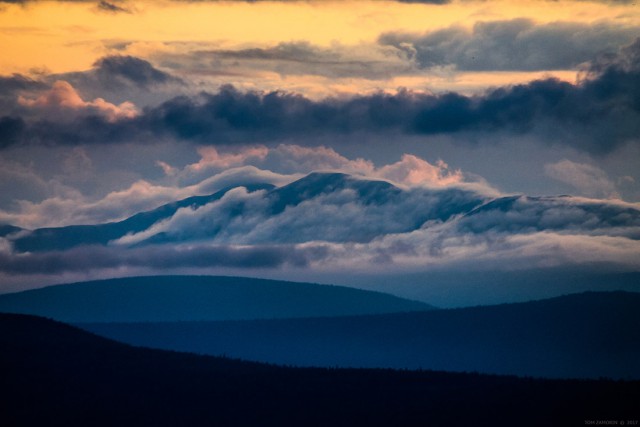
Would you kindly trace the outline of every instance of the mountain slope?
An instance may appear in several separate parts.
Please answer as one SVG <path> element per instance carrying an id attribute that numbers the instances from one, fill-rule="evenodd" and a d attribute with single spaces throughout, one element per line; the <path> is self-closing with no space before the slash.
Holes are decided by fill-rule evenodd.
<path id="1" fill-rule="evenodd" d="M 52 250 L 63 250 L 82 245 L 105 245 L 128 234 L 143 231 L 160 221 L 169 218 L 182 208 L 190 207 L 195 209 L 222 198 L 230 189 L 226 188 L 213 194 L 205 196 L 195 196 L 161 206 L 153 210 L 139 213 L 121 221 L 94 225 L 74 225 L 62 227 L 53 227 L 37 229 L 12 240 L 14 249 L 20 252 L 36 252 Z M 254 184 L 245 186 L 249 192 L 274 188 L 269 184 Z"/>
<path id="2" fill-rule="evenodd" d="M 9 225 L 4 224 L 0 224 L 0 237 L 4 237 L 10 234 L 18 232 L 22 230 L 21 228 Z"/>
<path id="3" fill-rule="evenodd" d="M 201 426 L 224 425 L 246 426 L 265 425 L 292 426 L 390 426 L 458 425 L 497 426 L 583 425 L 584 420 L 636 419 L 640 382 L 587 381 L 556 381 L 433 372 L 405 372 L 374 370 L 341 370 L 281 368 L 217 358 L 136 348 L 106 340 L 57 322 L 29 316 L 0 314 L 0 424 L 10 426 Z"/>
<path id="4" fill-rule="evenodd" d="M 340 173 L 312 173 L 292 183 L 281 187 L 265 184 L 237 185 L 208 196 L 196 196 L 165 205 L 147 212 L 142 212 L 122 221 L 103 224 L 42 228 L 11 236 L 12 248 L 18 252 L 38 252 L 68 249 L 83 245 L 107 245 L 114 242 L 126 245 L 154 244 L 218 238 L 223 242 L 240 239 L 249 232 L 247 223 L 257 227 L 274 217 L 281 218 L 271 229 L 256 231 L 251 243 L 296 242 L 312 240 L 338 241 L 343 239 L 360 242 L 369 241 L 383 232 L 388 233 L 408 232 L 417 229 L 428 220 L 446 220 L 457 214 L 463 214 L 485 202 L 487 198 L 468 190 L 454 189 L 401 189 L 385 181 L 363 179 Z M 348 222 L 348 227 L 336 228 L 334 215 L 343 209 L 345 203 L 357 206 L 361 211 L 352 213 L 358 220 Z M 320 208 L 327 209 L 328 215 L 320 215 L 321 222 L 309 227 L 300 227 L 297 233 L 286 232 L 311 212 L 317 212 Z M 183 217 L 195 217 L 194 223 L 179 221 L 180 225 L 189 228 L 177 230 L 173 228 L 152 230 L 152 227 L 175 216 L 181 209 Z M 130 237 L 151 229 L 151 233 L 131 242 L 123 237 Z M 243 218 L 241 232 L 229 228 L 239 218 Z M 259 195 L 247 196 L 260 190 L 265 190 Z M 295 213 L 286 211 L 298 208 Z"/>
<path id="5" fill-rule="evenodd" d="M 626 378 L 640 378 L 640 293 L 616 292 L 592 292 L 533 302 L 414 313 L 351 317 L 232 322 L 211 322 L 148 324 L 103 324 L 81 325 L 85 329 L 121 341 L 138 345 L 208 354 L 224 354 L 249 360 L 303 366 L 380 367 L 458 371 L 472 371 L 529 376 L 595 378 L 601 377 Z"/>
<path id="6" fill-rule="evenodd" d="M 11 294 L 0 295 L 0 312 L 7 312 L 39 315 L 69 322 L 132 322 L 282 318 L 368 314 L 428 310 L 433 308 L 427 304 L 404 299 L 387 294 L 344 287 L 258 279 L 212 276 L 152 276 L 114 279 L 54 286 Z"/>
<path id="7" fill-rule="evenodd" d="M 559 196 L 543 197 L 515 196 L 492 198 L 471 186 L 454 186 L 437 188 L 419 187 L 400 188 L 388 182 L 338 173 L 321 173 L 315 172 L 279 188 L 269 184 L 235 185 L 208 196 L 196 196 L 162 206 L 115 223 L 47 228 L 12 233 L 10 228 L 4 228 L 8 245 L 17 254 L 67 250 L 81 246 L 106 246 L 115 251 L 152 245 L 179 245 L 187 242 L 220 245 L 241 245 L 292 244 L 316 242 L 381 244 L 385 235 L 392 240 L 404 237 L 424 240 L 418 249 L 401 245 L 385 249 L 393 254 L 395 249 L 418 254 L 420 247 L 431 246 L 436 255 L 443 245 L 439 240 L 442 233 L 468 239 L 478 235 L 493 241 L 495 232 L 506 237 L 513 234 L 527 235 L 545 231 L 592 236 L 613 236 L 636 240 L 640 239 L 640 211 L 636 204 Z"/>

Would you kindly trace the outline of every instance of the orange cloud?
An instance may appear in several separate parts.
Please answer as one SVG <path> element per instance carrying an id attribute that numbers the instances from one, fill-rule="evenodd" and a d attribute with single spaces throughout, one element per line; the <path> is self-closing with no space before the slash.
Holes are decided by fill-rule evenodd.
<path id="1" fill-rule="evenodd" d="M 50 90 L 35 99 L 30 99 L 20 96 L 18 102 L 22 105 L 34 108 L 53 109 L 66 109 L 79 111 L 88 109 L 98 113 L 104 116 L 110 121 L 115 121 L 122 118 L 132 118 L 136 116 L 138 112 L 134 104 L 130 102 L 124 102 L 118 105 L 113 104 L 106 101 L 102 98 L 97 98 L 92 101 L 84 101 L 73 87 L 67 81 L 56 81 Z"/>
<path id="2" fill-rule="evenodd" d="M 238 153 L 219 153 L 215 147 L 209 146 L 198 148 L 201 158 L 199 162 L 189 166 L 189 169 L 196 171 L 200 171 L 211 167 L 218 168 L 227 168 L 244 164 L 250 159 L 256 159 L 263 160 L 267 155 L 269 151 L 266 147 L 261 146 L 250 148 Z"/>
<path id="3" fill-rule="evenodd" d="M 419 185 L 423 184 L 435 186 L 444 186 L 463 182 L 464 176 L 460 170 L 449 171 L 447 164 L 444 161 L 440 160 L 434 165 L 416 156 L 409 154 L 403 154 L 401 160 L 393 164 L 384 166 L 377 171 L 378 176 L 400 183 L 411 185 Z"/>

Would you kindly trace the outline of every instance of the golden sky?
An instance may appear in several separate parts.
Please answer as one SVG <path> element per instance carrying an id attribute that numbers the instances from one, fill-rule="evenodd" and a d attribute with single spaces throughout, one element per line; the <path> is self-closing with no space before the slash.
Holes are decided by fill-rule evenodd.
<path id="1" fill-rule="evenodd" d="M 280 42 L 305 41 L 317 46 L 350 45 L 375 42 L 380 34 L 391 31 L 421 33 L 454 25 L 469 26 L 478 21 L 492 21 L 526 17 L 539 23 L 561 21 L 593 23 L 611 21 L 623 25 L 637 25 L 640 21 L 640 14 L 636 5 L 614 6 L 603 3 L 581 2 L 521 1 L 463 2 L 444 5 L 431 5 L 376 1 L 318 1 L 282 2 L 129 2 L 113 3 L 128 9 L 132 13 L 109 13 L 99 10 L 94 2 L 54 2 L 42 1 L 24 5 L 4 4 L 0 15 L 0 74 L 33 73 L 39 70 L 56 73 L 89 69 L 96 59 L 113 52 L 112 45 L 119 43 L 129 43 L 126 53 L 148 58 L 155 53 L 176 51 L 178 42 L 212 46 L 218 48 L 236 48 L 250 46 L 269 46 Z"/>

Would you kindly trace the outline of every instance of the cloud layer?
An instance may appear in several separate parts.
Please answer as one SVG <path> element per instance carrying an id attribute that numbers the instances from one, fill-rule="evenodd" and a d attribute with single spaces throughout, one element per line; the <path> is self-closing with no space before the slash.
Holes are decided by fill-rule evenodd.
<path id="1" fill-rule="evenodd" d="M 384 34 L 379 38 L 380 45 L 393 46 L 402 51 L 415 60 L 420 68 L 453 67 L 458 70 L 473 71 L 528 71 L 573 69 L 597 56 L 606 52 L 615 52 L 619 46 L 630 43 L 637 35 L 637 29 L 632 27 L 626 28 L 607 23 L 591 25 L 568 22 L 557 22 L 545 24 L 536 24 L 532 19 L 521 18 L 507 21 L 476 22 L 470 30 L 459 25 L 427 33 L 422 35 L 399 33 Z"/>
<path id="2" fill-rule="evenodd" d="M 607 201 L 569 197 L 538 198 L 521 196 L 491 197 L 459 182 L 430 186 L 398 187 L 388 182 L 336 173 L 316 173 L 277 187 L 254 188 L 239 186 L 223 190 L 218 197 L 195 200 L 172 209 L 158 209 L 149 224 L 128 233 L 125 225 L 141 222 L 126 222 L 113 239 L 99 244 L 71 243 L 78 235 L 73 227 L 36 231 L 40 243 L 25 252 L 19 250 L 32 233 L 8 228 L 1 239 L 0 271 L 6 275 L 55 274 L 98 271 L 117 268 L 143 268 L 167 271 L 183 268 L 211 271 L 217 268 L 308 269 L 315 271 L 372 271 L 382 267 L 386 272 L 444 268 L 494 268 L 498 270 L 592 263 L 609 263 L 624 269 L 637 269 L 640 252 L 640 206 L 615 200 Z M 86 228 L 82 235 L 91 235 L 91 228 Z M 48 234 L 51 242 L 45 243 Z"/>
<path id="3" fill-rule="evenodd" d="M 334 135 L 350 135 L 356 133 L 391 133 L 409 135 L 431 135 L 496 132 L 539 135 L 550 142 L 564 144 L 592 153 L 607 153 L 629 142 L 637 143 L 640 132 L 640 107 L 638 103 L 640 88 L 640 39 L 615 55 L 604 56 L 592 64 L 582 81 L 572 84 L 552 79 L 540 80 L 525 84 L 494 89 L 476 97 L 452 93 L 436 95 L 402 90 L 395 94 L 380 93 L 346 98 L 331 98 L 315 101 L 298 94 L 279 92 L 241 92 L 229 85 L 221 87 L 217 93 L 203 93 L 196 97 L 180 96 L 136 114 L 131 104 L 123 103 L 117 106 L 104 100 L 83 101 L 68 82 L 57 81 L 51 89 L 34 100 L 21 99 L 20 105 L 28 109 L 34 117 L 9 115 L 0 118 L 0 135 L 4 145 L 109 143 L 174 139 L 199 143 L 215 143 L 219 144 L 279 141 L 303 137 L 307 140 Z M 96 114 L 72 114 L 64 120 L 51 121 L 52 108 L 63 109 L 71 106 L 77 112 L 91 110 Z M 153 79 L 147 73 L 132 73 L 126 78 L 146 82 Z M 44 113 L 36 111 L 43 107 L 51 107 Z M 101 62 L 102 67 L 112 59 Z"/>

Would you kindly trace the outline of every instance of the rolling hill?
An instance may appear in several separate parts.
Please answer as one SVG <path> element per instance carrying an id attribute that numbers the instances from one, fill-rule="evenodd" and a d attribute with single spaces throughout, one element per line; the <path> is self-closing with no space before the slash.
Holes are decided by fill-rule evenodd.
<path id="1" fill-rule="evenodd" d="M 258 279 L 214 276 L 154 276 L 113 279 L 53 286 L 10 294 L 0 295 L 0 312 L 20 313 L 38 315 L 72 323 L 87 322 L 141 322 L 286 318 L 371 314 L 428 310 L 434 308 L 425 303 L 403 299 L 387 294 L 344 287 Z"/>
<path id="2" fill-rule="evenodd" d="M 210 426 L 214 425 L 343 426 L 365 425 L 440 426 L 541 426 L 584 425 L 585 420 L 637 420 L 637 402 L 640 395 L 640 382 L 547 380 L 424 371 L 354 370 L 283 368 L 226 359 L 131 347 L 98 337 L 61 323 L 31 316 L 0 314 L 0 424 L 8 426 Z"/>
<path id="3" fill-rule="evenodd" d="M 488 373 L 563 378 L 640 378 L 640 293 L 620 292 L 588 292 L 532 302 L 408 313 L 327 318 L 218 322 L 194 322 L 131 324 L 84 324 L 83 328 L 116 340 L 143 346 L 215 355 L 225 355 L 250 360 L 280 364 L 302 366 L 428 369 L 455 371 L 475 371 Z"/>

